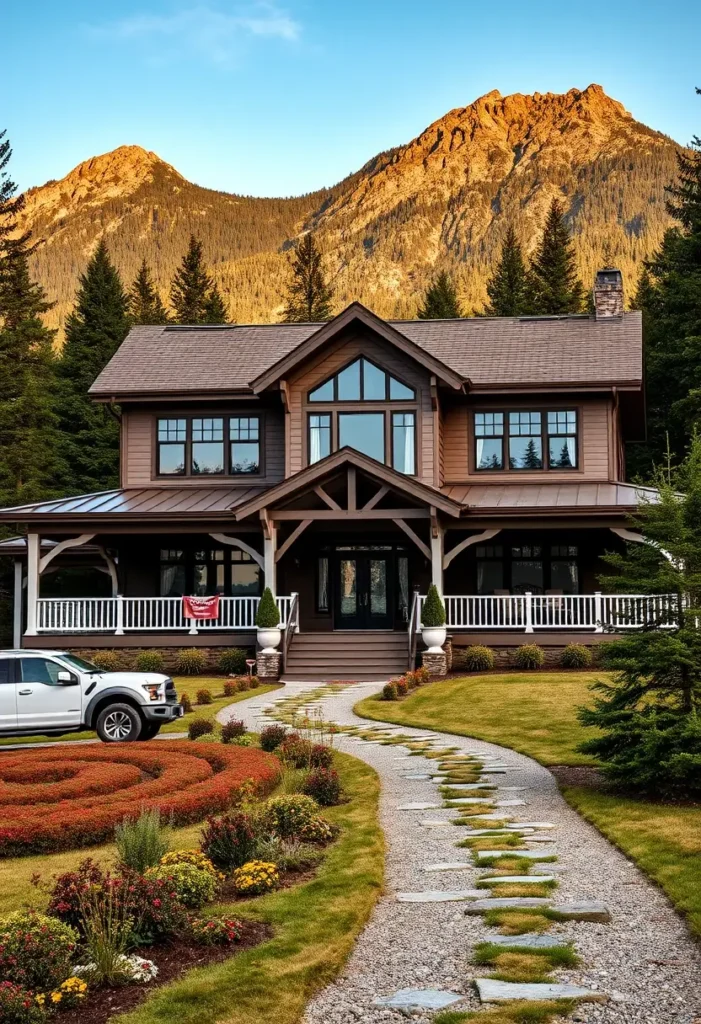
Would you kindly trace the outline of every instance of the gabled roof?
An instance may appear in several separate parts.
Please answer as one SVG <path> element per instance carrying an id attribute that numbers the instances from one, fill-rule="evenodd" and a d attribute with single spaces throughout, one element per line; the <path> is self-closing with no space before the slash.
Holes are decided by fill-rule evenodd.
<path id="1" fill-rule="evenodd" d="M 233 510 L 236 519 L 240 520 L 283 501 L 290 500 L 299 493 L 307 490 L 346 466 L 354 466 L 375 479 L 381 484 L 388 484 L 391 490 L 401 492 L 426 505 L 432 506 L 452 516 L 459 517 L 461 512 L 461 504 L 444 493 L 348 447 L 345 447 L 304 469 L 277 485 L 239 505 Z"/>
<path id="2" fill-rule="evenodd" d="M 285 376 L 288 372 L 354 323 L 359 323 L 425 367 L 429 372 L 456 389 L 460 389 L 464 382 L 462 376 L 454 371 L 444 362 L 434 357 L 429 350 L 418 345 L 390 323 L 378 317 L 359 302 L 353 302 L 334 318 L 324 324 L 314 333 L 299 343 L 297 347 L 284 355 L 274 364 L 252 381 L 252 389 L 258 393 Z"/>
<path id="3" fill-rule="evenodd" d="M 89 391 L 102 400 L 151 396 L 248 395 L 262 387 L 349 322 L 361 322 L 456 388 L 465 380 L 470 390 L 568 388 L 641 388 L 642 376 L 642 329 L 640 312 L 626 312 L 623 316 L 601 319 L 585 316 L 384 321 L 356 302 L 327 324 L 279 324 L 184 327 L 171 325 L 134 327 Z"/>

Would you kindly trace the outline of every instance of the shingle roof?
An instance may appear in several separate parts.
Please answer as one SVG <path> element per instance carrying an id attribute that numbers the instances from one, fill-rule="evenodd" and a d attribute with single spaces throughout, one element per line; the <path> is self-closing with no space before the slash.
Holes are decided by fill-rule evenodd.
<path id="1" fill-rule="evenodd" d="M 466 506 L 468 515 L 475 512 L 507 514 L 512 511 L 520 513 L 530 510 L 537 512 L 562 512 L 573 509 L 579 511 L 589 509 L 593 511 L 609 509 L 622 511 L 636 508 L 640 503 L 658 501 L 658 493 L 655 489 L 617 482 L 565 483 L 546 482 L 511 484 L 491 483 L 468 485 L 449 485 L 442 488 L 444 494 Z"/>
<path id="2" fill-rule="evenodd" d="M 537 318 L 476 318 L 453 320 L 389 322 L 400 333 L 470 382 L 474 388 L 541 385 L 639 386 L 642 379 L 641 313 L 628 311 L 623 317 L 600 320 L 585 316 Z M 248 391 L 251 382 L 320 329 L 318 324 L 278 324 L 244 326 L 175 328 L 159 326 L 133 328 L 123 344 L 92 386 L 91 394 L 101 397 L 164 393 L 212 393 Z"/>

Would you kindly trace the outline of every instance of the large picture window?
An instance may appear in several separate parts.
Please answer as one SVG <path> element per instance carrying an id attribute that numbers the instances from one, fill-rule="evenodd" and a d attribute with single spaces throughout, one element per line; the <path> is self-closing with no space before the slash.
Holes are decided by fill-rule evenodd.
<path id="1" fill-rule="evenodd" d="M 162 549 L 160 553 L 160 595 L 171 597 L 189 595 L 203 596 L 217 594 L 224 596 L 258 596 L 261 592 L 262 572 L 259 566 L 248 553 L 236 548 L 208 548 L 204 549 Z"/>
<path id="2" fill-rule="evenodd" d="M 332 377 L 308 393 L 308 402 L 359 401 L 413 401 L 417 395 L 414 390 L 362 356 L 351 363 Z"/>
<path id="3" fill-rule="evenodd" d="M 157 420 L 156 439 L 156 473 L 160 476 L 198 476 L 256 474 L 261 473 L 261 418 L 257 415 L 240 416 L 161 418 Z"/>
<path id="4" fill-rule="evenodd" d="M 576 410 L 536 410 L 474 412 L 474 467 L 476 471 L 489 471 L 568 470 L 578 468 L 578 418 Z"/>
<path id="5" fill-rule="evenodd" d="M 483 595 L 524 594 L 528 592 L 537 595 L 547 594 L 564 595 L 579 593 L 579 548 L 575 545 L 549 545 L 528 543 L 512 545 L 479 545 L 475 548 L 477 593 Z"/>
<path id="6" fill-rule="evenodd" d="M 339 448 L 347 446 L 363 453 L 380 462 L 385 462 L 385 417 L 383 413 L 371 413 L 338 413 L 338 424 Z"/>

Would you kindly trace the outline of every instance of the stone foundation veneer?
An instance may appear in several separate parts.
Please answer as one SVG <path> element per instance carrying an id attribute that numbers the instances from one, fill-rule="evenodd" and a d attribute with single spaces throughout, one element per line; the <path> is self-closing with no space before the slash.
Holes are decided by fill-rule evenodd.
<path id="1" fill-rule="evenodd" d="M 281 665 L 282 657 L 281 653 L 277 651 L 268 654 L 261 651 L 257 653 L 256 663 L 256 673 L 259 679 L 263 682 L 278 681 L 281 671 Z"/>
<path id="2" fill-rule="evenodd" d="M 428 651 L 424 651 L 421 656 L 422 660 L 422 666 L 427 669 L 432 677 L 443 677 L 447 675 L 448 669 L 448 658 L 446 652 L 432 653 Z"/>
<path id="3" fill-rule="evenodd" d="M 167 673 L 177 675 L 177 664 L 178 658 L 183 649 L 182 647 L 144 647 L 112 648 L 105 646 L 97 648 L 73 647 L 68 643 L 63 649 L 89 661 L 96 655 L 102 654 L 107 650 L 115 650 L 122 662 L 121 671 L 136 670 L 135 663 L 137 656 L 144 652 L 156 652 L 162 655 L 164 659 L 164 668 Z M 198 650 L 206 655 L 206 665 L 205 672 L 220 674 L 219 663 L 222 653 L 228 648 L 222 647 L 209 647 L 197 646 Z M 241 649 L 246 651 L 247 657 L 251 657 L 251 648 L 246 645 L 241 645 Z M 61 645 L 56 645 L 57 650 Z M 193 680 L 198 678 L 194 675 Z"/>

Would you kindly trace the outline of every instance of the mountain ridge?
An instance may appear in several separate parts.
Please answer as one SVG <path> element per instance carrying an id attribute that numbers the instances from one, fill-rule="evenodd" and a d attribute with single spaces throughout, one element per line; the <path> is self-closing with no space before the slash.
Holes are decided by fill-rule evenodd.
<path id="1" fill-rule="evenodd" d="M 194 185 L 153 152 L 138 146 L 123 146 L 80 163 L 63 178 L 29 190 L 21 225 L 42 242 L 33 258 L 35 274 L 57 304 L 53 322 L 60 327 L 70 309 L 77 278 L 99 238 L 105 237 L 128 285 L 143 257 L 151 264 L 164 298 L 191 231 L 203 238 L 206 257 L 237 321 L 278 320 L 287 276 L 287 249 L 305 229 L 317 232 L 339 307 L 356 297 L 385 317 L 412 317 L 424 288 L 438 269 L 452 272 L 466 306 L 479 310 L 485 299 L 485 285 L 509 223 L 513 223 L 528 253 L 535 247 L 547 208 L 556 196 L 563 202 L 577 243 L 579 272 L 588 287 L 605 253 L 622 266 L 630 293 L 642 263 L 660 243 L 664 230 L 672 223 L 664 207 L 664 186 L 676 175 L 676 142 L 639 122 L 598 84 L 566 92 L 503 95 L 496 89 L 439 117 L 411 141 L 378 154 L 335 186 L 291 198 L 253 198 Z"/>

